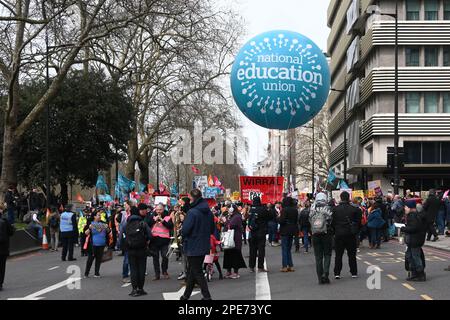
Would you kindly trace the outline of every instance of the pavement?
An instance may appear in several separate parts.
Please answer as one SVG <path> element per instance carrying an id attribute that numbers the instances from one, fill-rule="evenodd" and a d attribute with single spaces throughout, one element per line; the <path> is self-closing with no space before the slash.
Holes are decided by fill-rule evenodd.
<path id="1" fill-rule="evenodd" d="M 441 300 L 449 298 L 450 273 L 443 270 L 450 265 L 450 252 L 434 247 L 424 247 L 427 264 L 426 269 L 428 281 L 422 283 L 406 282 L 406 273 L 404 269 L 404 252 L 407 248 L 396 241 L 381 244 L 381 249 L 369 249 L 366 240 L 358 253 L 358 262 L 359 278 L 351 279 L 345 255 L 341 280 L 331 279 L 331 285 L 318 285 L 315 269 L 314 256 L 313 252 L 305 253 L 303 249 L 298 253 L 292 253 L 296 272 L 283 273 L 279 271 L 281 266 L 281 247 L 266 247 L 266 263 L 269 273 L 250 273 L 248 269 L 240 269 L 241 278 L 220 280 L 216 273 L 209 285 L 212 297 L 216 300 L 387 300 Z M 79 257 L 79 248 L 75 248 L 77 261 L 71 262 L 61 262 L 59 252 L 41 251 L 11 258 L 7 261 L 7 269 L 4 290 L 0 292 L 0 300 L 12 299 L 41 300 L 166 300 L 178 299 L 183 292 L 181 282 L 175 279 L 182 269 L 182 263 L 175 261 L 175 256 L 170 259 L 169 270 L 170 280 L 151 281 L 154 274 L 152 260 L 148 259 L 147 266 L 148 274 L 145 286 L 148 295 L 136 298 L 129 297 L 130 285 L 121 283 L 122 257 L 116 255 L 113 260 L 103 264 L 101 268 L 101 278 L 83 278 L 86 257 Z M 200 300 L 201 296 L 197 288 L 191 300 Z M 243 246 L 244 259 L 248 262 L 248 246 Z M 331 272 L 334 266 L 334 252 L 333 254 Z M 438 245 L 439 241 L 426 245 Z M 442 245 L 448 240 L 443 238 Z"/>
<path id="2" fill-rule="evenodd" d="M 444 235 L 440 236 L 439 235 L 439 240 L 435 241 L 437 242 L 426 241 L 425 246 L 450 252 L 450 237 L 447 237 Z"/>

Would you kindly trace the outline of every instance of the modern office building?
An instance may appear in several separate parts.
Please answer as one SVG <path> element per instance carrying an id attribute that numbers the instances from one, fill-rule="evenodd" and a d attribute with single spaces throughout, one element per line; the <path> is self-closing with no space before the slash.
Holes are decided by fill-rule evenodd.
<path id="1" fill-rule="evenodd" d="M 331 30 L 328 40 L 328 53 L 331 59 L 332 88 L 336 90 L 331 92 L 328 103 L 332 115 L 328 133 L 331 141 L 330 166 L 342 176 L 345 158 L 347 162 L 347 181 L 356 188 L 367 188 L 367 180 L 381 180 L 384 191 L 392 189 L 393 170 L 387 168 L 387 147 L 394 147 L 395 55 L 395 0 L 332 0 L 329 5 L 327 21 Z M 450 187 L 450 0 L 398 0 L 399 118 L 399 147 L 403 147 L 405 152 L 404 165 L 400 172 L 402 190 L 422 191 L 434 187 Z M 344 144 L 344 130 L 346 130 L 346 140 Z"/>

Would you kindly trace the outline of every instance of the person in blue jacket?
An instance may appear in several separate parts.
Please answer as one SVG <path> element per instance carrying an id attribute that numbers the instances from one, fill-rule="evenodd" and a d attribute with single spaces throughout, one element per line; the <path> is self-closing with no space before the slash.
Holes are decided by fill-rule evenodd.
<path id="1" fill-rule="evenodd" d="M 368 217 L 368 225 L 370 238 L 369 239 L 371 249 L 379 249 L 381 244 L 381 237 L 383 232 L 383 228 L 385 224 L 385 220 L 383 218 L 382 212 L 380 208 L 379 202 L 374 202 L 372 205 L 371 210 Z"/>
<path id="2" fill-rule="evenodd" d="M 211 296 L 208 287 L 207 283 L 202 270 L 205 256 L 210 253 L 210 237 L 214 232 L 215 227 L 213 215 L 208 205 L 207 201 L 203 199 L 200 190 L 194 188 L 190 193 L 191 204 L 181 230 L 182 234 L 184 255 L 187 257 L 188 271 L 185 291 L 179 300 L 189 300 L 196 282 L 200 286 L 203 300 L 211 300 Z"/>

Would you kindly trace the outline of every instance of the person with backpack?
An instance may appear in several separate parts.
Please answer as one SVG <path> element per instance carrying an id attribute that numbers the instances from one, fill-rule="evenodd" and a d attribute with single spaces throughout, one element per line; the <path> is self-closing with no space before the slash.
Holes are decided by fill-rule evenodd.
<path id="1" fill-rule="evenodd" d="M 62 261 L 66 261 L 67 255 L 68 253 L 68 261 L 76 261 L 73 255 L 74 248 L 74 244 L 78 236 L 78 231 L 77 218 L 73 210 L 73 204 L 69 204 L 65 206 L 65 211 L 61 214 L 60 223 L 60 232 L 61 230 L 60 236 L 62 244 L 63 244 L 62 255 L 61 257 Z"/>
<path id="2" fill-rule="evenodd" d="M 331 262 L 332 250 L 332 241 L 333 241 L 331 229 L 332 217 L 332 212 L 328 202 L 327 195 L 324 193 L 318 193 L 310 210 L 309 219 L 311 225 L 312 241 L 314 251 L 316 266 L 316 270 L 319 282 L 319 284 L 330 284 L 329 275 L 329 271 Z"/>
<path id="3" fill-rule="evenodd" d="M 380 204 L 378 201 L 374 201 L 371 206 L 369 210 L 368 221 L 367 225 L 369 232 L 369 249 L 380 249 L 382 233 L 383 232 L 383 228 L 385 224 L 385 220 L 383 219 L 382 212 L 380 208 Z"/>
<path id="4" fill-rule="evenodd" d="M 60 215 L 56 207 L 52 206 L 50 209 L 50 214 L 48 223 L 50 232 L 50 239 L 51 237 L 50 243 L 51 251 L 58 251 L 59 238 L 60 226 Z"/>
<path id="5" fill-rule="evenodd" d="M 6 268 L 6 260 L 10 253 L 10 237 L 14 234 L 15 230 L 14 226 L 10 223 L 8 219 L 3 217 L 3 213 L 4 209 L 3 205 L 0 205 L 0 291 L 4 290 L 3 289 L 3 285 L 5 276 Z"/>
<path id="6" fill-rule="evenodd" d="M 357 263 L 356 259 L 357 247 L 357 236 L 359 232 L 361 220 L 361 211 L 350 204 L 350 194 L 345 191 L 340 194 L 340 203 L 332 209 L 333 220 L 332 223 L 332 227 L 334 231 L 335 249 L 335 262 L 334 273 L 335 279 L 341 279 L 342 261 L 344 251 L 347 251 L 350 270 L 353 279 L 357 277 Z"/>
<path id="7" fill-rule="evenodd" d="M 211 300 L 211 296 L 202 269 L 205 257 L 210 251 L 210 236 L 215 232 L 215 226 L 212 212 L 209 208 L 207 201 L 203 199 L 201 191 L 197 189 L 193 189 L 190 193 L 191 202 L 189 211 L 183 224 L 182 233 L 184 254 L 187 258 L 188 264 L 188 271 L 185 291 L 179 300 L 189 300 L 196 282 L 200 286 L 203 300 Z"/>
<path id="8" fill-rule="evenodd" d="M 274 219 L 275 215 L 274 211 L 269 211 L 266 206 L 262 205 L 260 197 L 256 196 L 253 199 L 253 204 L 250 210 L 250 212 L 248 224 L 250 231 L 249 247 L 250 251 L 249 263 L 250 271 L 255 272 L 256 260 L 258 256 L 258 272 L 268 272 L 264 267 L 265 255 L 266 235 L 268 232 L 268 222 L 273 219 Z"/>
<path id="9" fill-rule="evenodd" d="M 148 294 L 144 290 L 147 256 L 147 250 L 151 237 L 151 231 L 144 219 L 146 215 L 143 210 L 141 212 L 137 207 L 133 206 L 130 209 L 130 215 L 126 222 L 123 235 L 123 241 L 124 248 L 127 253 L 128 260 L 130 269 L 132 289 L 131 293 L 129 295 L 133 297 L 137 297 Z"/>
<path id="10" fill-rule="evenodd" d="M 425 259 L 422 247 L 425 242 L 427 227 L 427 221 L 425 215 L 419 214 L 416 209 L 417 205 L 415 200 L 409 200 L 405 202 L 406 222 L 406 226 L 401 228 L 401 232 L 405 233 L 405 243 L 407 246 L 407 250 L 405 254 L 405 265 L 410 274 L 406 281 L 426 281 L 425 266 Z"/>
<path id="11" fill-rule="evenodd" d="M 303 246 L 305 250 L 306 254 L 307 252 L 308 254 L 310 245 L 309 240 L 309 235 L 311 232 L 311 225 L 309 221 L 310 209 L 311 205 L 309 201 L 309 200 L 305 202 L 304 207 L 300 212 L 299 219 L 299 228 L 303 235 Z"/>
<path id="12" fill-rule="evenodd" d="M 88 258 L 86 263 L 85 276 L 88 279 L 90 270 L 95 259 L 95 270 L 94 277 L 99 279 L 100 275 L 100 268 L 105 248 L 108 243 L 108 237 L 110 230 L 107 224 L 103 222 L 101 216 L 101 212 L 97 211 L 94 217 L 94 221 L 88 224 L 88 229 L 84 232 L 89 239 L 85 240 L 88 241 L 88 246 L 87 250 L 88 254 Z"/>
<path id="13" fill-rule="evenodd" d="M 282 205 L 282 209 L 279 217 L 277 220 L 280 225 L 280 229 L 282 253 L 282 267 L 281 272 L 294 272 L 292 254 L 291 250 L 294 236 L 298 233 L 298 211 L 296 208 L 294 200 L 290 196 L 283 199 Z"/>

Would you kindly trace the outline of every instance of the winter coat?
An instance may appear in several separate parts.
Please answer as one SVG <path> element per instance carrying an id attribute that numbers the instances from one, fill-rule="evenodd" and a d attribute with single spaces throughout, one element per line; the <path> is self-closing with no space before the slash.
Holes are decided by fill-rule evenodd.
<path id="1" fill-rule="evenodd" d="M 275 217 L 274 213 L 268 210 L 266 206 L 262 206 L 262 204 L 258 201 L 254 201 L 250 211 L 249 223 L 249 227 L 251 227 L 251 221 L 254 221 L 256 225 L 256 229 L 250 230 L 250 237 L 264 238 L 268 232 L 268 222 Z"/>
<path id="2" fill-rule="evenodd" d="M 341 202 L 340 204 L 332 208 L 332 215 L 333 219 L 332 221 L 332 225 L 335 235 L 339 237 L 352 235 L 351 223 L 356 223 L 359 227 L 361 223 L 361 213 L 359 208 L 353 206 L 348 202 Z"/>
<path id="3" fill-rule="evenodd" d="M 209 208 L 207 201 L 200 197 L 198 200 L 194 201 L 191 205 L 183 224 L 182 230 L 183 246 L 184 252 L 186 256 L 203 256 L 209 254 L 210 248 L 210 235 L 214 234 L 215 228 L 213 215 Z"/>
<path id="4" fill-rule="evenodd" d="M 385 223 L 385 221 L 382 216 L 382 212 L 381 209 L 377 208 L 370 213 L 368 217 L 368 224 L 367 224 L 369 228 L 378 229 L 380 229 L 384 227 Z"/>
<path id="5" fill-rule="evenodd" d="M 1 243 L 0 244 L 0 255 L 5 256 L 9 256 L 10 252 L 9 250 L 10 248 L 10 237 L 14 234 L 15 230 L 14 226 L 13 226 L 9 223 L 7 219 L 2 218 L 0 212 L 0 232 L 6 232 L 5 242 Z"/>
<path id="6" fill-rule="evenodd" d="M 301 231 L 304 228 L 308 228 L 308 230 L 311 229 L 311 225 L 309 221 L 310 208 L 305 208 L 299 212 L 299 227 Z"/>
<path id="7" fill-rule="evenodd" d="M 425 212 L 425 216 L 428 223 L 434 223 L 436 219 L 441 203 L 441 202 L 437 196 L 433 195 L 429 195 L 429 196 L 423 205 L 423 208 Z"/>
<path id="8" fill-rule="evenodd" d="M 407 246 L 411 248 L 416 248 L 421 247 L 425 244 L 426 230 L 426 222 L 425 217 L 421 215 L 416 211 L 409 213 L 406 218 L 406 226 L 401 229 L 405 234 L 405 242 Z"/>
<path id="9" fill-rule="evenodd" d="M 234 236 L 235 248 L 239 250 L 243 249 L 242 248 L 243 229 L 242 222 L 242 217 L 240 213 L 239 212 L 235 212 L 230 216 L 228 218 L 228 230 L 234 230 Z"/>
<path id="10" fill-rule="evenodd" d="M 294 207 L 286 207 L 282 209 L 280 216 L 278 219 L 278 221 L 280 225 L 280 235 L 283 236 L 293 236 L 298 234 L 298 210 Z"/>

